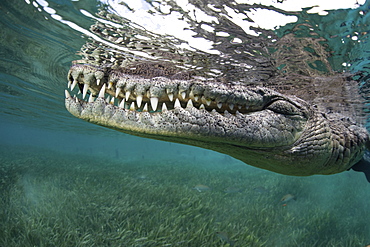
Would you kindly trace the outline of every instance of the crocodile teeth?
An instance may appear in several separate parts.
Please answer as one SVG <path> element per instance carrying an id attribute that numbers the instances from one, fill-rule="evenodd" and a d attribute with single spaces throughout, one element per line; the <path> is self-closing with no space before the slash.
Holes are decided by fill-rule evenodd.
<path id="1" fill-rule="evenodd" d="M 132 111 L 135 111 L 136 110 L 135 105 L 135 104 L 136 103 L 132 102 L 129 109 Z"/>
<path id="2" fill-rule="evenodd" d="M 79 104 L 88 103 L 93 103 L 98 96 L 109 104 L 117 105 L 122 109 L 127 110 L 152 112 L 163 111 L 170 111 L 178 107 L 185 108 L 188 110 L 197 109 L 214 113 L 216 112 L 225 116 L 233 115 L 234 116 L 246 114 L 250 111 L 245 103 L 235 103 L 231 98 L 229 103 L 228 99 L 224 100 L 226 93 L 221 92 L 217 94 L 208 93 L 207 89 L 202 89 L 202 85 L 189 86 L 188 83 L 184 86 L 181 84 L 167 86 L 163 84 L 153 86 L 146 80 L 142 83 L 129 75 L 119 80 L 115 74 L 106 78 L 103 71 L 98 71 L 94 73 L 95 77 L 91 76 L 91 71 L 82 72 L 76 68 L 68 75 L 68 87 L 65 93 L 66 99 L 71 98 Z M 80 89 L 75 91 L 78 97 L 76 100 L 73 94 L 77 84 Z M 112 95 L 107 98 L 105 96 L 109 94 Z"/>
<path id="3" fill-rule="evenodd" d="M 187 103 L 186 108 L 194 107 L 193 106 L 193 104 L 191 98 Z"/>
<path id="4" fill-rule="evenodd" d="M 104 83 L 99 93 L 98 97 L 104 98 L 105 93 L 105 89 L 106 87 Z"/>
<path id="5" fill-rule="evenodd" d="M 154 97 L 152 98 L 150 98 L 151 105 L 153 110 L 156 111 L 157 110 L 158 102 L 158 98 Z"/>
<path id="6" fill-rule="evenodd" d="M 83 99 L 84 99 L 86 95 L 89 88 L 89 85 L 88 84 L 84 84 L 83 91 L 83 97 L 82 95 Z"/>
<path id="7" fill-rule="evenodd" d="M 77 80 L 73 80 L 73 82 L 71 86 L 71 91 L 73 91 L 73 90 L 77 84 Z"/>
<path id="8" fill-rule="evenodd" d="M 205 103 L 208 107 L 211 103 L 212 102 L 211 99 L 206 99 L 204 95 L 201 97 L 201 101 L 204 102 L 205 102 Z"/>
<path id="9" fill-rule="evenodd" d="M 94 102 L 94 98 L 95 99 L 92 95 L 91 93 L 88 100 L 88 103 L 90 103 Z"/>
<path id="10" fill-rule="evenodd" d="M 165 111 L 167 111 L 168 110 L 166 104 L 164 102 L 162 105 L 162 112 Z"/>
<path id="11" fill-rule="evenodd" d="M 125 96 L 126 101 L 128 101 L 129 98 L 131 93 L 130 91 L 126 91 Z"/>
<path id="12" fill-rule="evenodd" d="M 71 97 L 68 91 L 66 89 L 65 92 L 65 97 L 67 98 L 71 98 Z"/>
<path id="13" fill-rule="evenodd" d="M 180 100 L 179 102 L 178 98 L 176 98 L 174 106 L 174 108 L 179 107 L 181 107 Z"/>
<path id="14" fill-rule="evenodd" d="M 120 108 L 124 108 L 125 104 L 125 100 L 123 98 L 119 105 Z"/>
<path id="15" fill-rule="evenodd" d="M 192 90 L 189 92 L 189 97 L 192 98 L 194 98 L 194 94 Z"/>
<path id="16" fill-rule="evenodd" d="M 143 111 L 146 111 L 147 113 L 148 109 L 148 104 L 146 102 L 143 108 Z"/>
<path id="17" fill-rule="evenodd" d="M 142 95 L 139 95 L 136 97 L 136 101 L 139 108 L 141 107 L 141 105 L 143 97 Z"/>
<path id="18" fill-rule="evenodd" d="M 119 87 L 117 87 L 115 93 L 115 94 L 116 99 L 121 91 L 121 88 Z"/>

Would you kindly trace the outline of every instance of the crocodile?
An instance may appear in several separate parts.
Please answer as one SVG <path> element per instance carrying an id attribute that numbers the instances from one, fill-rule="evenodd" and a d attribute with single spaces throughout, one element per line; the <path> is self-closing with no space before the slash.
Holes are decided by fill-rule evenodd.
<path id="1" fill-rule="evenodd" d="M 369 135 L 366 129 L 345 114 L 332 112 L 326 107 L 313 103 L 310 97 L 305 97 L 294 90 L 287 93 L 274 87 L 234 80 L 230 81 L 222 77 L 212 78 L 197 75 L 194 71 L 183 69 L 168 62 L 147 60 L 126 63 L 122 50 L 108 56 L 108 50 L 102 42 L 91 41 L 80 51 L 86 57 L 81 61 L 75 61 L 68 72 L 68 88 L 65 92 L 65 106 L 70 113 L 78 118 L 132 135 L 205 148 L 229 155 L 250 165 L 282 174 L 297 176 L 308 176 L 318 174 L 327 175 L 339 173 L 351 169 L 364 171 L 369 181 L 369 164 L 363 157 L 369 143 Z M 323 84 L 329 81 L 340 82 L 346 81 L 342 75 L 332 75 L 327 77 L 321 76 L 306 76 L 311 83 Z M 288 82 L 289 77 L 273 76 L 266 80 L 275 83 L 279 81 Z M 69 92 L 74 90 L 77 85 L 83 97 L 72 96 Z M 116 35 L 113 40 L 118 44 L 123 41 Z M 95 28 L 96 33 L 103 34 Z"/>

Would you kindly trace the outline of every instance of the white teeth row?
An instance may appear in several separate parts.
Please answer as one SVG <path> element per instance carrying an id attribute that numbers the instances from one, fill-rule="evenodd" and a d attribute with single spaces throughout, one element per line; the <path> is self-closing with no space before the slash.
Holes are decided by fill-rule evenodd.
<path id="1" fill-rule="evenodd" d="M 143 109 L 144 101 L 151 105 L 154 111 L 164 105 L 158 100 L 168 99 L 171 103 L 166 105 L 172 107 L 174 103 L 177 107 L 181 107 L 179 102 L 174 102 L 178 98 L 184 106 L 186 100 L 188 105 L 195 105 L 198 109 L 202 103 L 207 109 L 214 108 L 219 112 L 226 110 L 234 113 L 237 111 L 246 112 L 251 111 L 247 98 L 249 93 L 243 93 L 243 87 L 239 87 L 239 93 L 232 97 L 225 97 L 229 92 L 228 87 L 223 87 L 216 89 L 217 84 L 213 85 L 214 82 L 206 83 L 202 78 L 189 81 L 181 80 L 174 80 L 167 78 L 156 77 L 149 79 L 145 79 L 135 75 L 111 73 L 107 79 L 105 72 L 91 68 L 87 65 L 77 65 L 70 70 L 68 78 L 68 87 L 72 92 L 78 83 L 83 83 L 83 85 L 79 85 L 81 89 L 82 99 L 84 99 L 89 92 L 94 95 L 98 94 L 96 85 L 104 85 L 104 90 L 108 90 L 108 93 L 127 102 L 132 102 L 135 98 L 135 107 Z M 89 97 L 88 102 L 94 101 L 93 97 Z M 190 97 L 193 101 L 189 103 Z"/>
<path id="2" fill-rule="evenodd" d="M 180 101 L 187 101 L 187 106 L 193 107 L 193 101 L 196 102 L 197 109 L 200 103 L 203 110 L 205 109 L 204 104 L 208 109 L 212 104 L 220 113 L 221 109 L 225 109 L 235 112 L 236 110 L 240 110 L 246 106 L 236 105 L 229 103 L 218 102 L 209 98 L 202 94 L 203 90 L 197 89 L 193 90 L 188 86 L 180 88 L 180 83 L 178 88 L 167 88 L 163 91 L 159 91 L 154 95 L 161 95 L 161 97 L 167 96 L 169 101 L 174 102 L 175 107 L 181 107 Z M 159 97 L 155 97 L 151 96 L 152 92 L 147 88 L 150 86 L 143 86 L 144 90 L 147 90 L 132 96 L 132 85 L 125 89 L 125 92 L 121 84 L 113 82 L 102 83 L 101 78 L 95 78 L 96 85 L 103 84 L 98 97 L 105 97 L 101 94 L 105 94 L 105 90 L 108 90 L 116 96 L 113 98 L 118 98 L 121 94 L 124 102 L 131 102 L 132 98 L 135 98 L 137 108 L 143 109 L 144 96 L 146 100 L 149 97 L 149 103 L 154 111 L 157 111 L 159 104 Z M 78 93 L 82 92 L 82 98 L 84 100 L 89 91 L 91 92 L 88 102 L 93 102 L 95 99 L 91 95 L 97 93 L 95 87 L 90 87 L 90 83 L 95 83 L 89 79 L 89 83 L 84 83 L 82 89 Z M 81 72 L 76 71 L 71 71 L 71 76 L 69 77 L 68 88 L 73 91 L 78 83 Z M 86 80 L 91 77 L 83 76 Z M 192 101 L 186 100 L 190 98 L 194 100 Z M 193 95 L 196 91 L 198 95 Z M 175 97 L 174 91 L 177 93 Z M 107 103 L 111 103 L 110 99 Z"/>
<path id="3" fill-rule="evenodd" d="M 159 99 L 155 97 L 151 97 L 153 98 L 150 98 L 150 103 L 152 107 L 153 111 L 156 111 L 158 107 Z M 105 97 L 106 86 L 104 83 L 99 93 L 98 97 L 103 98 Z M 138 107 L 140 108 L 141 106 L 142 100 L 142 96 L 137 96 L 136 102 Z M 115 100 L 115 96 L 110 99 L 109 95 L 106 100 L 106 102 L 114 105 Z M 181 108 L 182 107 L 178 98 L 175 101 L 174 107 L 177 108 L 177 107 Z M 93 97 L 91 93 L 88 100 L 89 104 L 95 101 L 95 97 Z M 194 107 L 191 99 L 189 99 L 186 108 Z M 118 106 L 121 108 L 125 108 L 125 100 L 122 100 Z M 129 108 L 131 110 L 136 110 L 135 104 L 136 103 L 132 102 Z M 164 111 L 169 110 L 164 102 L 162 105 L 162 111 Z M 65 97 L 67 98 L 71 98 L 71 97 L 70 93 L 66 90 L 65 91 Z M 143 108 L 143 111 L 148 111 L 148 105 L 146 102 Z M 83 97 L 86 95 L 85 88 L 90 88 L 84 84 L 83 93 Z M 204 105 L 202 104 L 200 108 L 205 109 Z M 76 101 L 78 104 L 78 100 L 76 96 Z"/>
<path id="4" fill-rule="evenodd" d="M 150 103 L 152 107 L 153 111 L 157 111 L 159 100 L 157 97 L 150 97 Z M 99 93 L 98 97 L 104 98 L 105 94 L 106 88 L 111 88 L 111 82 L 108 86 L 104 83 Z M 124 108 L 125 102 L 127 102 L 131 94 L 131 91 L 125 91 L 125 100 L 122 100 L 118 107 Z M 115 93 L 115 97 L 107 98 L 107 103 L 114 104 L 114 99 L 122 92 L 121 88 L 117 88 Z M 143 95 L 136 95 L 136 103 L 138 108 L 141 108 L 143 100 Z M 83 99 L 84 99 L 89 89 L 90 88 L 88 84 L 84 84 L 83 89 L 82 95 Z M 202 95 L 202 99 L 208 107 L 213 102 L 209 99 L 205 99 Z M 193 103 L 191 99 L 189 99 L 186 106 L 187 108 L 194 107 Z M 181 107 L 180 101 L 177 97 L 174 104 L 174 107 Z M 72 84 L 68 83 L 72 91 L 75 86 L 78 83 L 74 80 Z M 174 97 L 173 93 L 167 93 L 168 97 L 170 101 L 173 101 Z M 88 101 L 90 103 L 94 102 L 95 98 L 90 94 Z M 130 110 L 135 109 L 135 105 L 133 101 L 130 106 Z M 167 106 L 164 102 L 162 105 L 162 110 L 167 110 Z M 143 111 L 147 111 L 148 107 L 146 102 L 143 108 Z M 234 105 L 230 103 L 231 104 L 227 104 L 232 111 L 234 109 Z M 184 100 L 186 96 L 186 92 L 182 92 L 181 96 Z M 220 110 L 224 104 L 218 103 L 217 106 Z M 202 103 L 199 109 L 205 109 L 205 107 Z M 66 99 L 69 94 L 66 89 Z M 196 101 L 199 97 L 194 98 Z M 241 109 L 240 105 L 238 108 Z"/>

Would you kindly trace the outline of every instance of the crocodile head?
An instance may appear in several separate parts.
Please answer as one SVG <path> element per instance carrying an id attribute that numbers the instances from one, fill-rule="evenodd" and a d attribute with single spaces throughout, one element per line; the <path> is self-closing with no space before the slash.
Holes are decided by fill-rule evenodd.
<path id="1" fill-rule="evenodd" d="M 247 34 L 229 18 L 225 18 L 227 11 L 217 11 L 204 5 L 204 10 L 223 21 L 208 23 L 217 30 L 232 30 L 235 37 L 212 36 L 202 28 L 203 22 L 198 22 L 185 13 L 181 12 L 197 36 L 213 40 L 213 48 L 221 54 L 208 54 L 195 49 L 179 48 L 184 42 L 174 37 L 162 36 L 142 29 L 121 17 L 106 11 L 97 14 L 101 18 L 90 29 L 96 37 L 81 48 L 82 59 L 73 63 L 68 75 L 68 86 L 70 91 L 79 88 L 82 97 L 71 96 L 67 89 L 65 103 L 67 110 L 77 117 L 96 124 L 138 136 L 202 147 L 230 155 L 251 165 L 283 174 L 303 176 L 317 174 L 332 174 L 347 170 L 362 158 L 369 138 L 366 130 L 342 115 L 333 113 L 339 104 L 341 113 L 356 112 L 349 101 L 339 103 L 335 95 L 343 96 L 345 90 L 353 101 L 356 90 L 348 90 L 346 77 L 333 72 L 327 58 L 331 54 L 320 38 L 304 37 L 288 34 L 279 38 L 271 31 L 258 29 L 259 37 Z M 263 6 L 234 5 L 229 6 L 247 12 L 254 7 L 262 8 Z M 298 24 L 294 29 L 307 28 L 306 20 L 304 25 Z M 173 11 L 182 9 L 174 6 Z M 284 68 L 279 73 L 276 68 Z"/>
<path id="2" fill-rule="evenodd" d="M 242 84 L 196 78 L 166 67 L 154 64 L 141 64 L 116 69 L 77 64 L 71 67 L 68 77 L 69 86 L 73 89 L 77 84 L 82 93 L 82 99 L 71 97 L 67 90 L 65 102 L 67 110 L 77 117 L 93 123 L 138 136 L 202 147 L 230 155 L 251 165 L 284 174 L 293 175 L 332 174 L 346 170 L 361 159 L 368 136 L 366 130 L 353 124 L 345 118 L 329 117 L 305 101 L 296 97 L 285 95 L 265 87 L 253 87 Z M 90 97 L 85 96 L 89 91 Z"/>

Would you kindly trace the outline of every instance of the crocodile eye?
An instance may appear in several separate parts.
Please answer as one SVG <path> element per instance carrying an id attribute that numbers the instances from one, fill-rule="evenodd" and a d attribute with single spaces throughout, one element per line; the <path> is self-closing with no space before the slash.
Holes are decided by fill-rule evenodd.
<path id="1" fill-rule="evenodd" d="M 287 101 L 283 100 L 278 100 L 273 102 L 269 105 L 266 108 L 277 113 L 283 114 L 286 115 L 303 115 L 303 113 L 298 107 Z"/>

